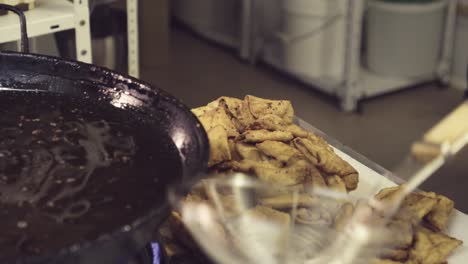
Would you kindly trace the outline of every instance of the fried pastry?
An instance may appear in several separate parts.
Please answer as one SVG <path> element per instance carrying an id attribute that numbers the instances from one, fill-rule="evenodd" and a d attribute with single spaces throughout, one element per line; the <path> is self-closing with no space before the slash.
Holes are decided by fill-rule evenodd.
<path id="1" fill-rule="evenodd" d="M 408 251 L 403 249 L 385 249 L 381 252 L 380 257 L 384 259 L 389 259 L 395 261 L 406 261 L 408 258 Z"/>
<path id="2" fill-rule="evenodd" d="M 341 231 L 351 218 L 354 212 L 354 206 L 353 204 L 349 202 L 345 202 L 340 208 L 334 219 L 333 223 L 333 227 L 337 230 Z"/>
<path id="3" fill-rule="evenodd" d="M 301 224 L 310 225 L 318 225 L 329 226 L 332 224 L 333 220 L 331 213 L 326 208 L 314 207 L 313 209 L 305 208 L 301 208 L 297 210 L 297 212 L 296 221 Z"/>
<path id="4" fill-rule="evenodd" d="M 214 127 L 218 126 L 222 126 L 226 131 L 227 135 L 230 137 L 238 137 L 239 133 L 236 127 L 231 120 L 231 119 L 227 113 L 225 108 L 221 106 L 218 107 L 205 112 L 200 116 L 198 118 L 202 124 L 204 128 L 208 131 Z"/>
<path id="5" fill-rule="evenodd" d="M 280 116 L 272 114 L 266 114 L 268 115 L 263 115 L 258 117 L 249 127 L 250 130 L 258 130 L 263 129 L 271 131 L 286 131 L 286 128 L 288 125 L 285 120 L 283 120 Z"/>
<path id="6" fill-rule="evenodd" d="M 403 264 L 403 262 L 391 260 L 389 259 L 374 259 L 369 263 L 372 264 Z"/>
<path id="7" fill-rule="evenodd" d="M 441 231 L 446 227 L 449 217 L 452 212 L 454 208 L 454 202 L 448 198 L 442 195 L 438 195 L 436 196 L 437 202 L 433 208 L 425 218 L 430 225 L 433 230 L 437 231 Z"/>
<path id="8" fill-rule="evenodd" d="M 249 130 L 243 133 L 240 138 L 243 139 L 244 142 L 249 143 L 257 143 L 265 141 L 289 141 L 293 139 L 293 137 L 292 133 L 283 131 L 270 131 L 262 129 L 263 130 Z"/>
<path id="9" fill-rule="evenodd" d="M 284 194 L 273 197 L 263 198 L 259 199 L 259 204 L 264 206 L 269 207 L 276 209 L 290 209 L 296 207 L 308 207 L 319 204 L 320 200 L 307 194 L 298 194 L 297 196 L 292 194 Z"/>
<path id="10" fill-rule="evenodd" d="M 301 160 L 288 167 L 280 168 L 270 168 L 262 166 L 254 166 L 253 171 L 254 169 L 255 174 L 262 182 L 280 185 L 281 186 L 286 186 L 295 185 L 303 182 L 307 175 L 309 175 L 312 166 L 305 161 Z"/>
<path id="11" fill-rule="evenodd" d="M 294 111 L 290 101 L 282 100 L 273 100 L 265 99 L 257 97 L 251 95 L 247 95 L 244 100 L 248 103 L 251 114 L 256 118 L 258 118 L 263 115 L 272 114 L 276 115 L 280 117 L 288 123 L 292 123 L 294 116 Z"/>
<path id="12" fill-rule="evenodd" d="M 207 166 L 212 166 L 226 160 L 231 160 L 231 152 L 229 146 L 227 133 L 223 126 L 216 126 L 211 128 L 211 129 L 207 131 L 208 137 L 210 144 L 210 158 Z"/>
<path id="13" fill-rule="evenodd" d="M 327 187 L 327 182 L 326 184 L 325 180 L 319 171 L 315 166 L 311 165 L 311 169 L 310 173 L 306 178 L 305 184 L 310 184 L 312 187 L 325 188 Z"/>
<path id="14" fill-rule="evenodd" d="M 261 152 L 254 146 L 249 144 L 238 142 L 236 145 L 236 149 L 239 154 L 243 160 L 244 159 L 254 161 L 263 161 Z"/>
<path id="15" fill-rule="evenodd" d="M 416 231 L 416 239 L 414 247 L 410 251 L 410 260 L 415 263 L 434 264 L 439 264 L 444 263 L 450 254 L 458 247 L 462 244 L 462 241 L 456 239 L 448 236 L 442 233 L 437 233 L 425 228 L 421 227 Z"/>
<path id="16" fill-rule="evenodd" d="M 347 190 L 350 191 L 357 189 L 359 180 L 359 177 L 357 173 L 353 173 L 341 177 L 345 184 Z"/>
<path id="17" fill-rule="evenodd" d="M 277 141 L 264 141 L 264 142 L 256 144 L 256 147 L 262 152 L 266 155 L 274 158 L 282 162 L 287 163 L 290 159 L 298 156 L 302 156 L 299 151 L 285 143 Z"/>
<path id="18" fill-rule="evenodd" d="M 340 192 L 347 192 L 346 186 L 344 181 L 338 175 L 335 175 L 331 176 L 325 177 L 325 179 L 329 188 L 332 190 Z"/>
<path id="19" fill-rule="evenodd" d="M 322 144 L 316 144 L 308 138 L 307 139 L 301 138 L 296 138 L 293 142 L 297 149 L 312 163 L 323 170 L 325 172 L 329 174 L 334 174 L 338 175 L 342 177 L 351 174 L 357 174 L 357 171 L 348 163 L 335 154 L 331 148 Z"/>

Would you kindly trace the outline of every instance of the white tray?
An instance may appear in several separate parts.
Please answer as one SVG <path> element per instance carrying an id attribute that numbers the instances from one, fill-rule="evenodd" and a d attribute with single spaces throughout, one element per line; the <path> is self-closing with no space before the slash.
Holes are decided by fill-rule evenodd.
<path id="1" fill-rule="evenodd" d="M 359 184 L 357 189 L 353 193 L 359 196 L 368 197 L 374 194 L 380 189 L 397 185 L 403 183 L 404 181 L 382 167 L 335 140 L 303 120 L 297 119 L 296 121 L 298 125 L 307 130 L 316 133 L 322 137 L 334 148 L 336 153 L 342 158 L 351 164 L 359 173 Z M 458 264 L 467 263 L 468 255 L 468 247 L 466 244 L 468 240 L 468 215 L 465 214 L 457 210 L 455 210 L 450 219 L 446 233 L 465 242 L 449 257 L 448 262 L 454 264 Z"/>

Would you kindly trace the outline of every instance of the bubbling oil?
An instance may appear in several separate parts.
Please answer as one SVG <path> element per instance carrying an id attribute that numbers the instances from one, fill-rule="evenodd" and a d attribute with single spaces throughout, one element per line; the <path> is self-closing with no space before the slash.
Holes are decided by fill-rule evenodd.
<path id="1" fill-rule="evenodd" d="M 167 179 L 176 179 L 181 176 L 181 164 L 177 150 L 172 142 L 155 123 L 144 122 L 130 112 L 88 99 L 67 97 L 56 94 L 38 93 L 20 93 L 12 91 L 0 94 L 0 259 L 20 254 L 35 255 L 55 250 L 85 240 L 93 240 L 102 234 L 111 232 L 130 223 L 146 213 L 164 198 Z"/>

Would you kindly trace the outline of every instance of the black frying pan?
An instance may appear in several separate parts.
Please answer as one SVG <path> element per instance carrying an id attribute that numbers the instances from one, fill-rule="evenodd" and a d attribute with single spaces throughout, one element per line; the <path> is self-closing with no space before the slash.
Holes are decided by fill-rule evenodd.
<path id="1" fill-rule="evenodd" d="M 160 182 L 165 188 L 174 183 L 188 179 L 204 172 L 207 162 L 209 145 L 206 134 L 201 125 L 189 109 L 178 100 L 164 91 L 133 78 L 105 69 L 92 65 L 74 61 L 69 61 L 58 58 L 32 54 L 28 53 L 26 26 L 24 15 L 16 9 L 10 6 L 0 4 L 0 9 L 5 9 L 19 14 L 22 28 L 22 53 L 10 52 L 0 52 L 0 98 L 5 87 L 21 92 L 25 92 L 33 90 L 45 93 L 56 93 L 76 98 L 87 96 L 99 98 L 102 104 L 109 104 L 119 99 L 123 92 L 127 95 L 129 107 L 124 111 L 131 111 L 142 119 L 147 119 L 157 124 L 172 140 L 177 147 L 182 165 L 182 179 L 173 177 L 169 174 L 162 175 Z M 0 263 L 50 263 L 79 264 L 83 263 L 110 264 L 124 264 L 127 259 L 141 250 L 151 239 L 157 227 L 162 223 L 169 213 L 169 207 L 165 198 L 157 201 L 152 209 L 133 223 L 129 223 L 132 229 L 104 235 L 94 241 L 89 241 L 64 248 L 58 252 L 47 255 L 33 256 L 19 256 L 13 260 L 0 260 Z"/>

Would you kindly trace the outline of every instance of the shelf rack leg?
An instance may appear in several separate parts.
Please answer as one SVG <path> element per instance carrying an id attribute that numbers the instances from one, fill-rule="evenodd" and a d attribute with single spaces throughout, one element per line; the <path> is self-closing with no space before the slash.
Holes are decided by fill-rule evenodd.
<path id="1" fill-rule="evenodd" d="M 74 0 L 75 20 L 75 25 L 76 47 L 76 56 L 77 60 L 88 63 L 92 63 L 92 51 L 91 42 L 90 21 L 90 17 L 88 0 Z"/>
<path id="2" fill-rule="evenodd" d="M 35 53 L 39 53 L 38 48 L 37 39 L 33 37 L 28 39 L 29 43 L 29 48 L 30 52 Z M 21 41 L 17 40 L 19 41 L 16 41 L 16 51 L 21 51 Z"/>
<path id="3" fill-rule="evenodd" d="M 356 110 L 358 101 L 362 94 L 362 90 L 358 84 L 360 72 L 360 52 L 362 28 L 362 19 L 364 7 L 364 3 L 363 0 L 348 0 L 347 14 L 346 16 L 347 24 L 345 60 L 344 69 L 344 81 L 338 93 L 341 101 L 341 110 L 348 112 Z"/>
<path id="4" fill-rule="evenodd" d="M 242 3 L 240 26 L 241 32 L 241 37 L 239 50 L 239 54 L 241 58 L 248 61 L 251 57 L 252 35 L 252 30 L 253 30 L 252 26 L 253 12 L 253 4 L 254 0 L 243 0 Z"/>
<path id="5" fill-rule="evenodd" d="M 445 25 L 442 47 L 442 52 L 441 59 L 437 73 L 440 81 L 445 85 L 449 85 L 450 75 L 450 70 L 451 64 L 453 60 L 453 50 L 457 11 L 458 0 L 452 0 L 448 2 L 448 7 Z"/>
<path id="6" fill-rule="evenodd" d="M 127 21 L 128 43 L 128 71 L 130 75 L 138 79 L 140 75 L 139 50 L 139 44 L 138 11 L 138 0 L 127 0 L 126 5 L 127 3 Z"/>

